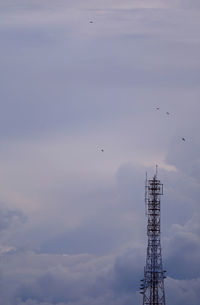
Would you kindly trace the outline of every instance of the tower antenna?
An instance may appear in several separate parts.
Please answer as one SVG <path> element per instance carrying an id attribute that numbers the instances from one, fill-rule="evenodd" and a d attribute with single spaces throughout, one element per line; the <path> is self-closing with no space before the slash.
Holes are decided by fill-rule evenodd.
<path id="1" fill-rule="evenodd" d="M 156 178 L 158 174 L 158 165 L 156 163 Z"/>
<path id="2" fill-rule="evenodd" d="M 147 216 L 147 212 L 148 200 L 148 183 L 147 172 L 146 172 L 145 187 L 145 216 Z"/>
<path id="3" fill-rule="evenodd" d="M 165 292 L 164 288 L 165 270 L 163 270 L 161 250 L 160 235 L 160 198 L 163 193 L 163 185 L 157 178 L 157 165 L 156 168 L 156 175 L 151 179 L 147 180 L 147 176 L 146 174 L 145 193 L 145 200 L 147 208 L 146 212 L 148 217 L 147 231 L 148 241 L 146 260 L 146 264 L 144 270 L 144 277 L 141 281 L 140 292 L 143 296 L 143 305 L 165 305 Z"/>

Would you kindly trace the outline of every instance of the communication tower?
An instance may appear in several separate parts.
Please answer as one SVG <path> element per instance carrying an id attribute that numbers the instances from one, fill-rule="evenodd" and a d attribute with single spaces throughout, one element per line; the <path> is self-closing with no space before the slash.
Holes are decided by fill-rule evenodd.
<path id="1" fill-rule="evenodd" d="M 144 268 L 144 279 L 141 280 L 140 292 L 143 296 L 143 305 L 165 305 L 165 301 L 164 280 L 166 278 L 165 274 L 166 270 L 163 270 L 161 249 L 160 236 L 160 199 L 163 194 L 163 185 L 157 177 L 157 166 L 156 168 L 156 173 L 153 178 L 148 180 L 146 175 L 145 194 L 146 215 L 148 219 L 147 230 L 148 241 L 146 261 L 146 265 Z"/>

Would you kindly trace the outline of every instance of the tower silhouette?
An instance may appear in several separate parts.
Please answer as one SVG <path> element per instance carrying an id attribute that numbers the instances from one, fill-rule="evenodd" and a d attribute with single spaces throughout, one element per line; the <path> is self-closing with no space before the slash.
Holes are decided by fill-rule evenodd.
<path id="1" fill-rule="evenodd" d="M 161 249 L 160 236 L 160 199 L 163 194 L 163 185 L 157 178 L 157 166 L 156 169 L 156 173 L 152 179 L 147 180 L 146 176 L 145 194 L 146 214 L 148 218 L 147 231 L 148 241 L 146 261 L 146 265 L 144 268 L 144 277 L 141 281 L 140 292 L 143 296 L 143 305 L 165 305 L 165 292 L 164 288 L 165 270 L 163 270 Z"/>

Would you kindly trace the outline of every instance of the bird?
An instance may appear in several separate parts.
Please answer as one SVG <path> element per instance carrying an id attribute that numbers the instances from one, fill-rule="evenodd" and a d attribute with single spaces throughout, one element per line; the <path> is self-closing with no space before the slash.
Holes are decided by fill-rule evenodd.
<path id="1" fill-rule="evenodd" d="M 182 137 L 182 141 L 185 141 L 185 139 L 186 138 Z"/>
<path id="2" fill-rule="evenodd" d="M 91 25 L 93 22 L 94 21 L 90 21 Z"/>
<path id="3" fill-rule="evenodd" d="M 159 110 L 159 107 L 157 107 L 156 110 Z"/>
<path id="4" fill-rule="evenodd" d="M 168 115 L 170 115 L 170 113 L 168 112 L 165 113 Z"/>
<path id="5" fill-rule="evenodd" d="M 104 149 L 101 149 L 101 152 L 104 152 Z"/>

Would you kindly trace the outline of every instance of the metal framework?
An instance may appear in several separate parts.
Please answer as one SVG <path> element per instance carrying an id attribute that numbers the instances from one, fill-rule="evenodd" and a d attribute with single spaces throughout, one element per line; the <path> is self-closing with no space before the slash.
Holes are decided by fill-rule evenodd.
<path id="1" fill-rule="evenodd" d="M 147 231 L 148 241 L 146 261 L 146 265 L 144 268 L 144 279 L 141 280 L 140 292 L 143 296 L 143 305 L 165 305 L 165 293 L 164 288 L 165 270 L 163 270 L 162 261 L 161 249 L 160 236 L 160 198 L 163 193 L 163 185 L 157 178 L 157 168 L 156 173 L 152 179 L 147 180 L 146 176 L 145 194 L 146 214 L 148 218 Z"/>

